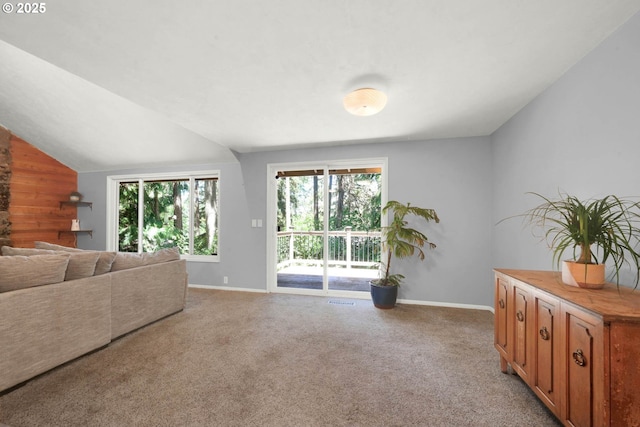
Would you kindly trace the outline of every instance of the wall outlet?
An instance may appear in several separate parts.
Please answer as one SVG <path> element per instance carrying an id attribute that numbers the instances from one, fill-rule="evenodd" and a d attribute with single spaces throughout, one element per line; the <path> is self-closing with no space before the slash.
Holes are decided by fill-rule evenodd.
<path id="1" fill-rule="evenodd" d="M 226 276 L 223 277 L 223 282 L 224 284 L 228 284 L 228 277 Z"/>

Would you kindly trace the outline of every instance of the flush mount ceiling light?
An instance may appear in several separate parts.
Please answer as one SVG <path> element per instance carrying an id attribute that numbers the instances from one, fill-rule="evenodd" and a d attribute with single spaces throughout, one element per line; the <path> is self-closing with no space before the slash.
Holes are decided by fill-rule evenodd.
<path id="1" fill-rule="evenodd" d="M 373 115 L 381 111 L 387 103 L 387 97 L 383 92 L 370 88 L 361 88 L 354 91 L 345 96 L 343 101 L 345 109 L 350 113 L 359 116 L 368 116 Z"/>

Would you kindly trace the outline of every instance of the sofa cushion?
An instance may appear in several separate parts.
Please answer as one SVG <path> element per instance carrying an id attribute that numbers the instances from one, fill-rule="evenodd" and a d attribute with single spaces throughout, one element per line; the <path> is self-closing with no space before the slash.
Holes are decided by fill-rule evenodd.
<path id="1" fill-rule="evenodd" d="M 118 271 L 138 267 L 143 265 L 143 259 L 142 254 L 137 253 L 121 252 L 117 252 L 112 265 L 111 271 Z"/>
<path id="2" fill-rule="evenodd" d="M 99 256 L 93 275 L 99 275 L 110 272 L 117 252 L 83 250 L 40 241 L 35 241 L 35 247 L 41 249 L 70 252 L 99 252 Z"/>
<path id="3" fill-rule="evenodd" d="M 180 255 L 178 247 L 172 247 L 159 250 L 155 252 L 146 252 L 142 254 L 143 260 L 143 265 L 148 265 L 171 261 L 180 259 Z"/>
<path id="4" fill-rule="evenodd" d="M 113 262 L 114 262 L 116 256 L 116 252 L 99 251 L 99 257 L 96 266 L 95 270 L 94 275 L 99 275 L 107 273 L 111 271 Z"/>
<path id="5" fill-rule="evenodd" d="M 118 271 L 143 266 L 167 262 L 180 259 L 179 249 L 175 247 L 158 250 L 155 252 L 133 253 L 127 252 L 118 252 L 113 263 L 111 271 Z"/>
<path id="6" fill-rule="evenodd" d="M 4 256 L 0 257 L 0 292 L 5 292 L 25 288 L 50 284 L 57 283 L 64 281 L 65 275 L 69 261 L 69 254 L 50 254 L 52 255 L 14 256 Z"/>
<path id="7" fill-rule="evenodd" d="M 93 251 L 84 251 L 80 250 L 71 252 L 50 250 L 46 249 L 16 248 L 3 246 L 1 250 L 3 255 L 8 255 L 12 256 L 19 255 L 26 256 L 60 254 L 69 254 L 69 261 L 64 280 L 73 280 L 93 276 L 99 256 L 99 252 Z"/>
<path id="8" fill-rule="evenodd" d="M 95 271 L 97 262 L 100 255 L 98 251 L 88 252 L 70 253 L 69 262 L 64 280 L 71 280 L 93 276 Z"/>
<path id="9" fill-rule="evenodd" d="M 38 249 L 30 248 L 16 248 L 9 246 L 1 246 L 0 251 L 3 256 L 14 256 L 19 255 L 23 256 L 42 255 L 48 255 L 55 254 L 55 251 L 49 250 Z"/>
<path id="10" fill-rule="evenodd" d="M 34 246 L 38 249 L 42 249 L 59 251 L 74 252 L 78 252 L 82 251 L 81 249 L 73 248 L 55 244 L 50 243 L 41 241 L 35 241 Z"/>

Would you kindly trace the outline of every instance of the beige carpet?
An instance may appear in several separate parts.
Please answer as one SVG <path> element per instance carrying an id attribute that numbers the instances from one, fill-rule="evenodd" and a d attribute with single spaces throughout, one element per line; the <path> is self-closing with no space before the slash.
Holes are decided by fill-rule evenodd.
<path id="1" fill-rule="evenodd" d="M 33 426 L 517 426 L 560 426 L 518 377 L 500 373 L 498 355 L 493 346 L 493 315 L 485 311 L 402 305 L 390 311 L 375 309 L 369 301 L 334 299 L 338 304 L 329 304 L 329 298 L 190 289 L 187 310 L 131 334 L 94 353 L 52 371 L 0 397 L 0 422 L 14 427 Z"/>

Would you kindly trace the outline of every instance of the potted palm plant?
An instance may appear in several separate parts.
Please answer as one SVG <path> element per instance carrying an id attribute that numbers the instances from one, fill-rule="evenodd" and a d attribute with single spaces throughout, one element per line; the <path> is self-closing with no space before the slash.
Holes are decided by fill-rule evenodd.
<path id="1" fill-rule="evenodd" d="M 384 309 L 393 308 L 396 302 L 398 287 L 406 277 L 398 273 L 391 274 L 391 261 L 393 257 L 400 258 L 412 257 L 415 253 L 421 261 L 425 259 L 425 254 L 422 248 L 427 245 L 431 248 L 435 248 L 436 244 L 429 242 L 426 235 L 420 231 L 410 226 L 407 220 L 407 216 L 414 216 L 418 218 L 422 218 L 427 222 L 434 221 L 438 224 L 439 220 L 435 210 L 417 207 L 395 201 L 389 201 L 382 210 L 383 215 L 392 212 L 392 219 L 389 225 L 382 228 L 382 242 L 383 256 L 386 256 L 386 261 L 381 262 L 381 277 L 371 282 L 371 296 L 375 307 Z"/>
<path id="2" fill-rule="evenodd" d="M 635 275 L 635 289 L 640 281 L 640 254 L 638 245 L 640 241 L 640 203 L 610 195 L 597 199 L 582 201 L 576 197 L 560 193 L 559 199 L 551 199 L 536 193 L 530 193 L 542 199 L 543 203 L 523 213 L 525 220 L 533 226 L 544 230 L 543 236 L 553 251 L 553 261 L 557 269 L 562 263 L 562 279 L 565 284 L 588 288 L 602 288 L 605 283 L 605 264 L 609 260 L 612 270 L 609 278 L 619 286 L 622 268 L 627 265 Z M 573 250 L 573 260 L 563 260 L 563 255 L 567 249 Z"/>

